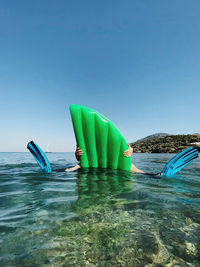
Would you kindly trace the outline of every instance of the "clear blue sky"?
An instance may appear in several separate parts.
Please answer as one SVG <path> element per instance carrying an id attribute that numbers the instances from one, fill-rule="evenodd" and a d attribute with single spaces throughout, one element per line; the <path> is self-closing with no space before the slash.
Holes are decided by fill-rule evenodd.
<path id="1" fill-rule="evenodd" d="M 97 110 L 116 124 L 126 139 L 130 142 L 142 137 L 158 132 L 165 132 L 175 134 L 179 133 L 183 134 L 200 132 L 199 104 L 200 100 L 200 0 L 170 0 L 166 1 L 154 0 L 138 1 L 103 0 L 99 1 L 89 0 L 70 1 L 62 0 L 53 1 L 49 0 L 36 0 L 32 1 L 22 0 L 1 0 L 0 5 L 0 143 L 0 151 L 26 151 L 26 143 L 33 138 L 43 149 L 49 144 L 51 151 L 74 151 L 75 141 L 69 111 L 69 104 L 81 104 Z"/>

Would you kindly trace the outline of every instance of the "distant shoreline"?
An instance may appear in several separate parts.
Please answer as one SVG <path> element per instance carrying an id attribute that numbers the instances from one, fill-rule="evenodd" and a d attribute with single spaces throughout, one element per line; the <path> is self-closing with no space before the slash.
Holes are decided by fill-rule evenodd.
<path id="1" fill-rule="evenodd" d="M 160 134 L 156 134 L 142 139 L 132 143 L 131 144 L 135 153 L 178 153 L 183 150 L 189 147 L 194 146 L 199 147 L 200 149 L 200 134 L 180 135 L 171 135 L 165 134 L 167 135 L 163 137 L 163 133 L 161 138 L 159 135 Z"/>

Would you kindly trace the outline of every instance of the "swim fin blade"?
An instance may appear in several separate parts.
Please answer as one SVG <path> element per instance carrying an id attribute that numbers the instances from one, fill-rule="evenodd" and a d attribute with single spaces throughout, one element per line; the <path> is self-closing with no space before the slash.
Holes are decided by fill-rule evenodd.
<path id="1" fill-rule="evenodd" d="M 177 173 L 178 172 L 190 163 L 195 159 L 198 158 L 198 149 L 194 147 L 189 147 L 191 148 L 186 149 L 179 153 L 170 160 L 165 166 L 160 174 L 162 176 L 171 176 Z"/>
<path id="2" fill-rule="evenodd" d="M 37 162 L 41 168 L 43 170 L 48 173 L 51 173 L 52 172 L 50 164 L 45 154 L 37 144 L 32 141 L 27 144 L 27 148 L 31 153 L 34 157 Z"/>

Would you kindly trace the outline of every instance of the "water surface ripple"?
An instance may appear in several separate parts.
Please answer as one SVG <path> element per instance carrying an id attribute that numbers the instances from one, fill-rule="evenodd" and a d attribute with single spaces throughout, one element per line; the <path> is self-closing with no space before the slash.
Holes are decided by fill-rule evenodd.
<path id="1" fill-rule="evenodd" d="M 65 167 L 75 165 L 74 153 L 52 153 L 47 155 L 52 164 L 53 174 L 42 173 L 30 153 L 0 153 L 0 266 L 138 266 L 200 266 L 200 159 L 198 159 L 175 176 L 156 179 L 154 177 L 120 171 L 106 170 L 84 170 L 68 173 L 62 171 Z M 165 154 L 134 154 L 133 159 L 136 166 L 148 172 L 158 173 L 173 155 Z"/>

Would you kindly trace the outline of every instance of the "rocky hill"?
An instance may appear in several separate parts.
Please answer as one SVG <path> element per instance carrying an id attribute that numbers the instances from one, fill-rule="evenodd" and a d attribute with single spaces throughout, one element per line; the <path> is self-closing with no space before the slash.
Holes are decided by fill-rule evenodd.
<path id="1" fill-rule="evenodd" d="M 156 135 L 149 136 L 132 143 L 131 144 L 135 152 L 146 153 L 177 153 L 191 146 L 195 145 L 200 146 L 200 134 L 182 135 L 178 135 L 158 134 L 154 134 Z"/>
<path id="2" fill-rule="evenodd" d="M 156 139 L 165 137 L 171 135 L 167 133 L 155 133 L 157 134 L 153 134 L 146 137 L 140 139 L 135 142 L 135 143 L 147 140 L 152 139 L 156 138 L 154 139 Z"/>

